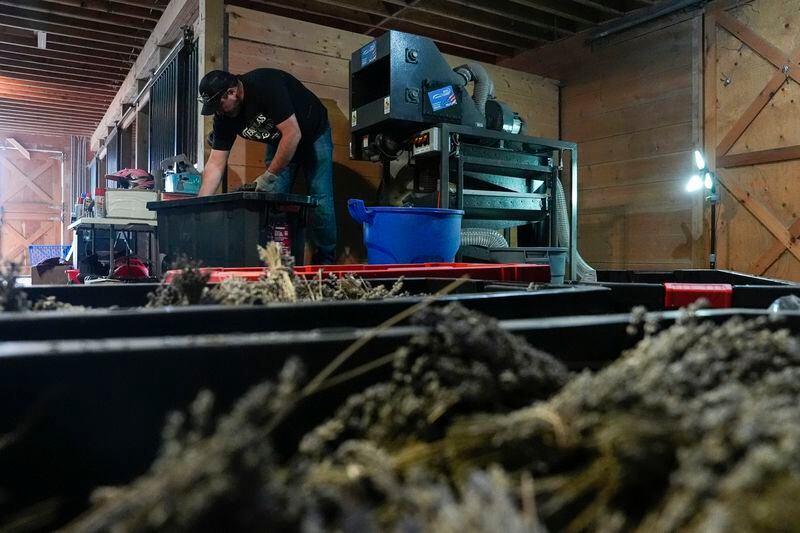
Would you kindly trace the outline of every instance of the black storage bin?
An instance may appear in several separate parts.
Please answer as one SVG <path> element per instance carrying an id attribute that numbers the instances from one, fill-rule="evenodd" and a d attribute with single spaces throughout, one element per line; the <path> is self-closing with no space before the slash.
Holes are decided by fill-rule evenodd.
<path id="1" fill-rule="evenodd" d="M 170 268 L 182 256 L 201 262 L 204 267 L 240 267 L 261 266 L 256 245 L 264 246 L 269 241 L 285 239 L 287 230 L 291 253 L 299 266 L 304 262 L 305 230 L 310 209 L 316 205 L 316 200 L 309 196 L 242 191 L 217 195 L 156 202 L 148 202 L 147 208 L 157 212 L 159 253 L 165 254 L 163 268 Z"/>

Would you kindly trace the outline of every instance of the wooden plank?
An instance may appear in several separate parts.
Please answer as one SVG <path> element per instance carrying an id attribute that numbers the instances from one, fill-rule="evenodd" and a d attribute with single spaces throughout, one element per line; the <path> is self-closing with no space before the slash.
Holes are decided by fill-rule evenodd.
<path id="1" fill-rule="evenodd" d="M 787 250 L 785 246 L 780 242 L 775 242 L 768 250 L 753 262 L 747 271 L 760 275 L 764 275 L 772 266 Z M 800 238 L 800 219 L 797 219 L 788 229 L 789 234 L 792 239 L 796 240 Z"/>
<path id="2" fill-rule="evenodd" d="M 332 86 L 349 89 L 349 61 L 316 53 L 296 50 L 238 39 L 229 39 L 229 71 L 236 73 L 243 73 L 254 69 L 267 67 L 280 69 L 289 72 L 301 81 L 322 85 Z"/>
<path id="3" fill-rule="evenodd" d="M 761 164 L 772 163 L 796 159 L 800 158 L 800 145 L 738 154 L 726 155 L 717 159 L 717 168 L 731 168 Z"/>
<path id="4" fill-rule="evenodd" d="M 229 15 L 229 37 L 257 42 L 295 50 L 315 53 L 331 57 L 349 60 L 353 52 L 374 38 L 368 36 L 327 27 L 307 22 L 228 5 L 225 10 Z"/>
<path id="5" fill-rule="evenodd" d="M 675 153 L 693 149 L 691 138 L 692 126 L 691 121 L 685 123 L 597 140 L 585 142 L 580 145 L 582 163 L 594 164 L 614 162 Z M 564 138 L 568 138 L 566 132 Z"/>
<path id="6" fill-rule="evenodd" d="M 773 97 L 778 90 L 786 81 L 786 77 L 782 72 L 778 71 L 772 77 L 765 86 L 719 143 L 715 150 L 718 158 L 725 156 L 734 144 Z"/>
<path id="7" fill-rule="evenodd" d="M 682 180 L 691 175 L 694 169 L 692 152 L 687 150 L 670 154 L 606 163 L 592 164 L 579 167 L 580 182 L 579 186 L 580 190 L 590 190 L 598 188 L 602 188 L 672 180 Z"/>
<path id="8" fill-rule="evenodd" d="M 722 11 L 715 15 L 717 24 L 733 35 L 760 56 L 771 63 L 780 70 L 785 66 L 795 65 L 796 63 L 791 60 L 791 55 L 788 56 L 757 33 L 738 20 L 727 12 Z M 800 77 L 790 69 L 786 74 L 800 84 Z"/>
<path id="9" fill-rule="evenodd" d="M 718 181 L 736 200 L 741 205 L 755 217 L 758 222 L 762 225 L 793 255 L 800 260 L 800 244 L 793 238 L 789 231 L 772 213 L 769 209 L 760 202 L 753 198 L 749 192 L 741 188 L 732 180 L 728 180 L 722 175 L 718 173 Z"/>
<path id="10" fill-rule="evenodd" d="M 22 144 L 12 137 L 9 137 L 5 140 L 12 146 L 26 159 L 29 160 L 31 159 L 30 153 Z"/>
<path id="11" fill-rule="evenodd" d="M 630 106 L 622 110 L 616 110 L 586 116 L 565 114 L 563 118 L 562 131 L 569 140 L 580 142 L 605 138 L 617 135 L 629 134 L 658 127 L 669 126 L 686 122 L 691 116 L 693 99 L 690 86 L 672 93 L 667 93 L 654 100 Z"/>
<path id="12" fill-rule="evenodd" d="M 623 110 L 637 104 L 654 101 L 674 91 L 691 88 L 692 74 L 691 63 L 682 61 L 677 65 L 657 63 L 662 69 L 653 72 L 620 79 L 611 72 L 608 77 L 575 85 L 566 86 L 562 90 L 562 99 L 566 114 L 562 119 L 569 120 L 576 116 L 581 117 L 595 115 L 617 110 Z M 618 90 L 623 86 L 625 90 Z"/>
<path id="13" fill-rule="evenodd" d="M 692 102 L 690 111 L 692 118 L 692 141 L 698 148 L 702 146 L 703 138 L 703 92 L 704 88 L 703 81 L 703 61 L 704 57 L 703 28 L 703 21 L 701 17 L 695 17 L 692 22 L 692 39 L 693 45 L 691 75 L 691 81 Z M 705 202 L 702 195 L 694 195 L 692 202 L 692 220 L 691 233 L 692 237 L 691 258 L 693 265 L 699 266 L 704 264 L 705 238 L 704 212 Z M 690 171 L 684 175 L 691 175 Z"/>

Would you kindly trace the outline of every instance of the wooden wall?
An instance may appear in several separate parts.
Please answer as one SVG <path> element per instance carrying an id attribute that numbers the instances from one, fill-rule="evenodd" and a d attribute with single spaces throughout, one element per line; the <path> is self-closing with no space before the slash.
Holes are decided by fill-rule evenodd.
<path id="1" fill-rule="evenodd" d="M 377 164 L 348 160 L 349 129 L 349 59 L 352 53 L 372 39 L 367 36 L 233 6 L 227 6 L 228 24 L 228 69 L 236 74 L 262 67 L 279 68 L 292 73 L 317 95 L 327 107 L 333 132 L 334 152 L 334 184 L 341 249 L 347 245 L 357 257 L 362 253 L 360 228 L 346 213 L 346 198 L 357 197 L 372 200 L 380 177 L 380 168 Z M 558 88 L 555 82 L 538 76 L 492 65 L 486 65 L 495 82 L 497 97 L 509 103 L 529 120 L 531 135 L 558 138 Z M 264 145 L 239 139 L 232 150 L 228 186 L 233 188 L 252 180 L 264 171 Z M 449 63 L 454 66 L 464 63 L 463 59 L 446 56 Z"/>
<path id="2" fill-rule="evenodd" d="M 585 33 L 519 56 L 502 65 L 561 80 L 561 139 L 579 142 L 579 251 L 594 268 L 655 269 L 687 268 L 704 264 L 703 247 L 702 200 L 685 192 L 685 183 L 692 171 L 692 150 L 701 145 L 701 19 L 691 14 L 684 14 L 616 36 L 596 45 L 587 45 Z"/>
<path id="3" fill-rule="evenodd" d="M 707 106 L 705 130 L 707 152 L 714 157 L 720 185 L 720 212 L 718 254 L 721 267 L 779 278 L 800 280 L 800 191 L 800 74 L 800 0 L 755 0 L 751 2 L 726 2 L 713 5 L 706 15 L 706 63 L 711 66 L 706 73 L 706 101 L 712 104 Z"/>

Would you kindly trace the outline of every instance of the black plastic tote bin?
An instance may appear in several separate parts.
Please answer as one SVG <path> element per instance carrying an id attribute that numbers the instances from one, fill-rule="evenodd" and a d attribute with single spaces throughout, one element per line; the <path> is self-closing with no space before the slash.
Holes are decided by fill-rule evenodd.
<path id="1" fill-rule="evenodd" d="M 182 256 L 201 262 L 203 266 L 216 267 L 238 267 L 261 266 L 256 245 L 264 245 L 270 241 L 288 239 L 292 256 L 298 265 L 304 264 L 305 230 L 310 209 L 316 205 L 316 200 L 309 196 L 290 194 L 277 194 L 245 191 L 209 196 L 147 203 L 147 208 L 157 212 L 159 253 L 165 254 L 163 267 L 170 268 Z"/>

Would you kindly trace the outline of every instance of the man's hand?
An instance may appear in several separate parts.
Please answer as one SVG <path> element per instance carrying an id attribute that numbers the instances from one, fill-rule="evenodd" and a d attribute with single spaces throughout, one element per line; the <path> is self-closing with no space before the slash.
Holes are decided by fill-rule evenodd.
<path id="1" fill-rule="evenodd" d="M 256 185 L 255 190 L 261 192 L 273 192 L 279 178 L 279 176 L 267 170 L 255 180 Z"/>

